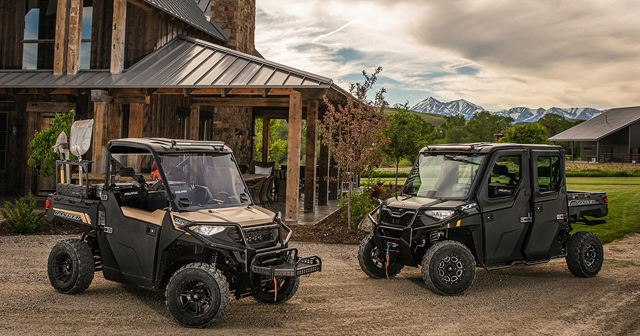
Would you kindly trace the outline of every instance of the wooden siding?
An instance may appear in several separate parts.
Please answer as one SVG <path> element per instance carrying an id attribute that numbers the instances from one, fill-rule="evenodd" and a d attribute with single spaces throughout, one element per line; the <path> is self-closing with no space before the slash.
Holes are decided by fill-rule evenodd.
<path id="1" fill-rule="evenodd" d="M 90 64 L 90 69 L 109 69 L 110 67 L 111 44 L 112 30 L 113 6 L 113 0 L 94 0 L 92 31 L 92 37 Z"/>
<path id="2" fill-rule="evenodd" d="M 22 42 L 24 31 L 24 20 L 25 0 L 0 0 L 0 69 L 22 69 Z"/>

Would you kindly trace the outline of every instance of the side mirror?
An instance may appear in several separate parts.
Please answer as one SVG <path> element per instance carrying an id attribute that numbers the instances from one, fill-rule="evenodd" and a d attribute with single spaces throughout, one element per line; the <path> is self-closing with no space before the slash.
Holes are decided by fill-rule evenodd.
<path id="1" fill-rule="evenodd" d="M 119 170 L 119 175 L 122 177 L 133 177 L 136 175 L 134 169 L 130 167 L 124 167 Z"/>

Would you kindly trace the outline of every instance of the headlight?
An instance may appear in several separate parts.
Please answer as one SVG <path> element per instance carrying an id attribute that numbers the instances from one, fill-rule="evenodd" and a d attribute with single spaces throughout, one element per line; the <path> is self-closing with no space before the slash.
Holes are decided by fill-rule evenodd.
<path id="1" fill-rule="evenodd" d="M 224 227 L 205 225 L 200 225 L 190 229 L 193 231 L 206 236 L 211 236 L 221 232 L 225 229 Z"/>
<path id="2" fill-rule="evenodd" d="M 424 214 L 430 217 L 432 217 L 441 220 L 448 218 L 454 215 L 455 211 L 451 210 L 426 210 L 428 211 L 424 211 Z"/>

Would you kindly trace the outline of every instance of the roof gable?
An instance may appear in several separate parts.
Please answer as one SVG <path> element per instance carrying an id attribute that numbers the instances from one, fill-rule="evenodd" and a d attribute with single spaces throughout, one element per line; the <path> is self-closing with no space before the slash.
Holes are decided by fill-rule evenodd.
<path id="1" fill-rule="evenodd" d="M 593 118 L 575 126 L 550 138 L 551 141 L 597 141 L 611 134 L 636 122 L 640 121 L 640 106 L 635 107 L 619 108 L 612 109 Z"/>
<path id="2" fill-rule="evenodd" d="M 210 12 L 208 16 L 206 12 L 208 6 L 203 5 L 201 0 L 143 0 L 148 4 L 179 19 L 196 28 L 216 38 L 225 43 L 229 41 L 229 36 L 212 20 L 210 20 Z"/>

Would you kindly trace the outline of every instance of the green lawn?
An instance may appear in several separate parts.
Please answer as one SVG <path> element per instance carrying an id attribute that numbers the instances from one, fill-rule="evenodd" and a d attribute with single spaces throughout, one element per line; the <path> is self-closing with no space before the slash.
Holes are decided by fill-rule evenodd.
<path id="1" fill-rule="evenodd" d="M 609 200 L 609 215 L 605 218 L 608 223 L 594 226 L 590 226 L 578 224 L 573 224 L 574 231 L 590 231 L 595 233 L 599 236 L 603 243 L 607 243 L 625 236 L 631 233 L 640 232 L 640 206 L 634 202 L 637 200 L 640 202 L 640 177 L 567 177 L 567 185 L 569 190 L 600 191 L 606 192 Z M 384 181 L 385 185 L 396 182 L 394 178 L 379 178 L 381 179 L 362 179 L 363 184 L 368 182 L 375 183 L 376 180 L 380 180 Z M 405 178 L 398 178 L 398 184 L 404 184 Z"/>
<path id="2" fill-rule="evenodd" d="M 623 238 L 625 235 L 636 232 L 640 232 L 640 209 L 634 201 L 640 196 L 640 177 L 567 177 L 567 185 L 569 190 L 600 191 L 606 192 L 609 200 L 609 215 L 604 218 L 608 223 L 596 226 L 592 226 L 573 224 L 574 231 L 590 231 L 595 233 L 599 236 L 603 243 L 607 243 L 617 239 Z"/>

